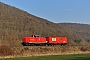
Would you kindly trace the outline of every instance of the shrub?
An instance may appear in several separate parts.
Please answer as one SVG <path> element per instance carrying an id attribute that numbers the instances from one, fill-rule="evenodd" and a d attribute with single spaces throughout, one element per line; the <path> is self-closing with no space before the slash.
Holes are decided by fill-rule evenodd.
<path id="1" fill-rule="evenodd" d="M 14 53 L 14 52 L 11 47 L 3 45 L 4 46 L 0 46 L 0 55 L 3 56 L 13 55 Z"/>
<path id="2" fill-rule="evenodd" d="M 86 46 L 82 47 L 81 48 L 80 50 L 84 52 L 88 51 L 88 47 L 84 47 Z"/>

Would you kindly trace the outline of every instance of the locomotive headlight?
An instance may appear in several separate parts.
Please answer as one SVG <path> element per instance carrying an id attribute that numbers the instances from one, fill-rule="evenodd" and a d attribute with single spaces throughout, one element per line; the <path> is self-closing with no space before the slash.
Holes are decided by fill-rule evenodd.
<path id="1" fill-rule="evenodd" d="M 65 43 L 66 43 L 66 41 L 62 41 Z"/>
<path id="2" fill-rule="evenodd" d="M 48 42 L 47 40 L 46 43 Z"/>

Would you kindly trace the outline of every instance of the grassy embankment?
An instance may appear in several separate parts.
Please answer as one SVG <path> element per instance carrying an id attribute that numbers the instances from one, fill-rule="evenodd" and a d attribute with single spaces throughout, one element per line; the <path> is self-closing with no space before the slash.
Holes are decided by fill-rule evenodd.
<path id="1" fill-rule="evenodd" d="M 20 58 L 22 57 L 18 58 L 8 58 L 0 59 L 1 60 L 90 60 L 90 54 L 72 54 L 68 55 L 57 55 L 45 56 L 36 56 L 28 57 L 24 57 Z"/>

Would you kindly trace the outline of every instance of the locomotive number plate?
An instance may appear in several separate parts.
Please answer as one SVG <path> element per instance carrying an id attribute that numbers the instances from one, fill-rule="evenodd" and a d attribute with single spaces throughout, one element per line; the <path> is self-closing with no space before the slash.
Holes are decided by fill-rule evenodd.
<path id="1" fill-rule="evenodd" d="M 56 38 L 52 38 L 52 41 L 56 41 Z"/>

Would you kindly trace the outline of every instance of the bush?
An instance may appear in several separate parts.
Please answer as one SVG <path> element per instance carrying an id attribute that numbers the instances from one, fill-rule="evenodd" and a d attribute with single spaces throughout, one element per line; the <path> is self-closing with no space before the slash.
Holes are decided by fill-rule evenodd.
<path id="1" fill-rule="evenodd" d="M 89 49 L 89 48 L 84 46 L 83 48 L 82 46 L 80 50 L 84 52 L 88 51 Z"/>
<path id="2" fill-rule="evenodd" d="M 14 53 L 14 52 L 11 47 L 3 45 L 4 46 L 0 46 L 0 55 L 3 56 L 13 55 Z"/>

